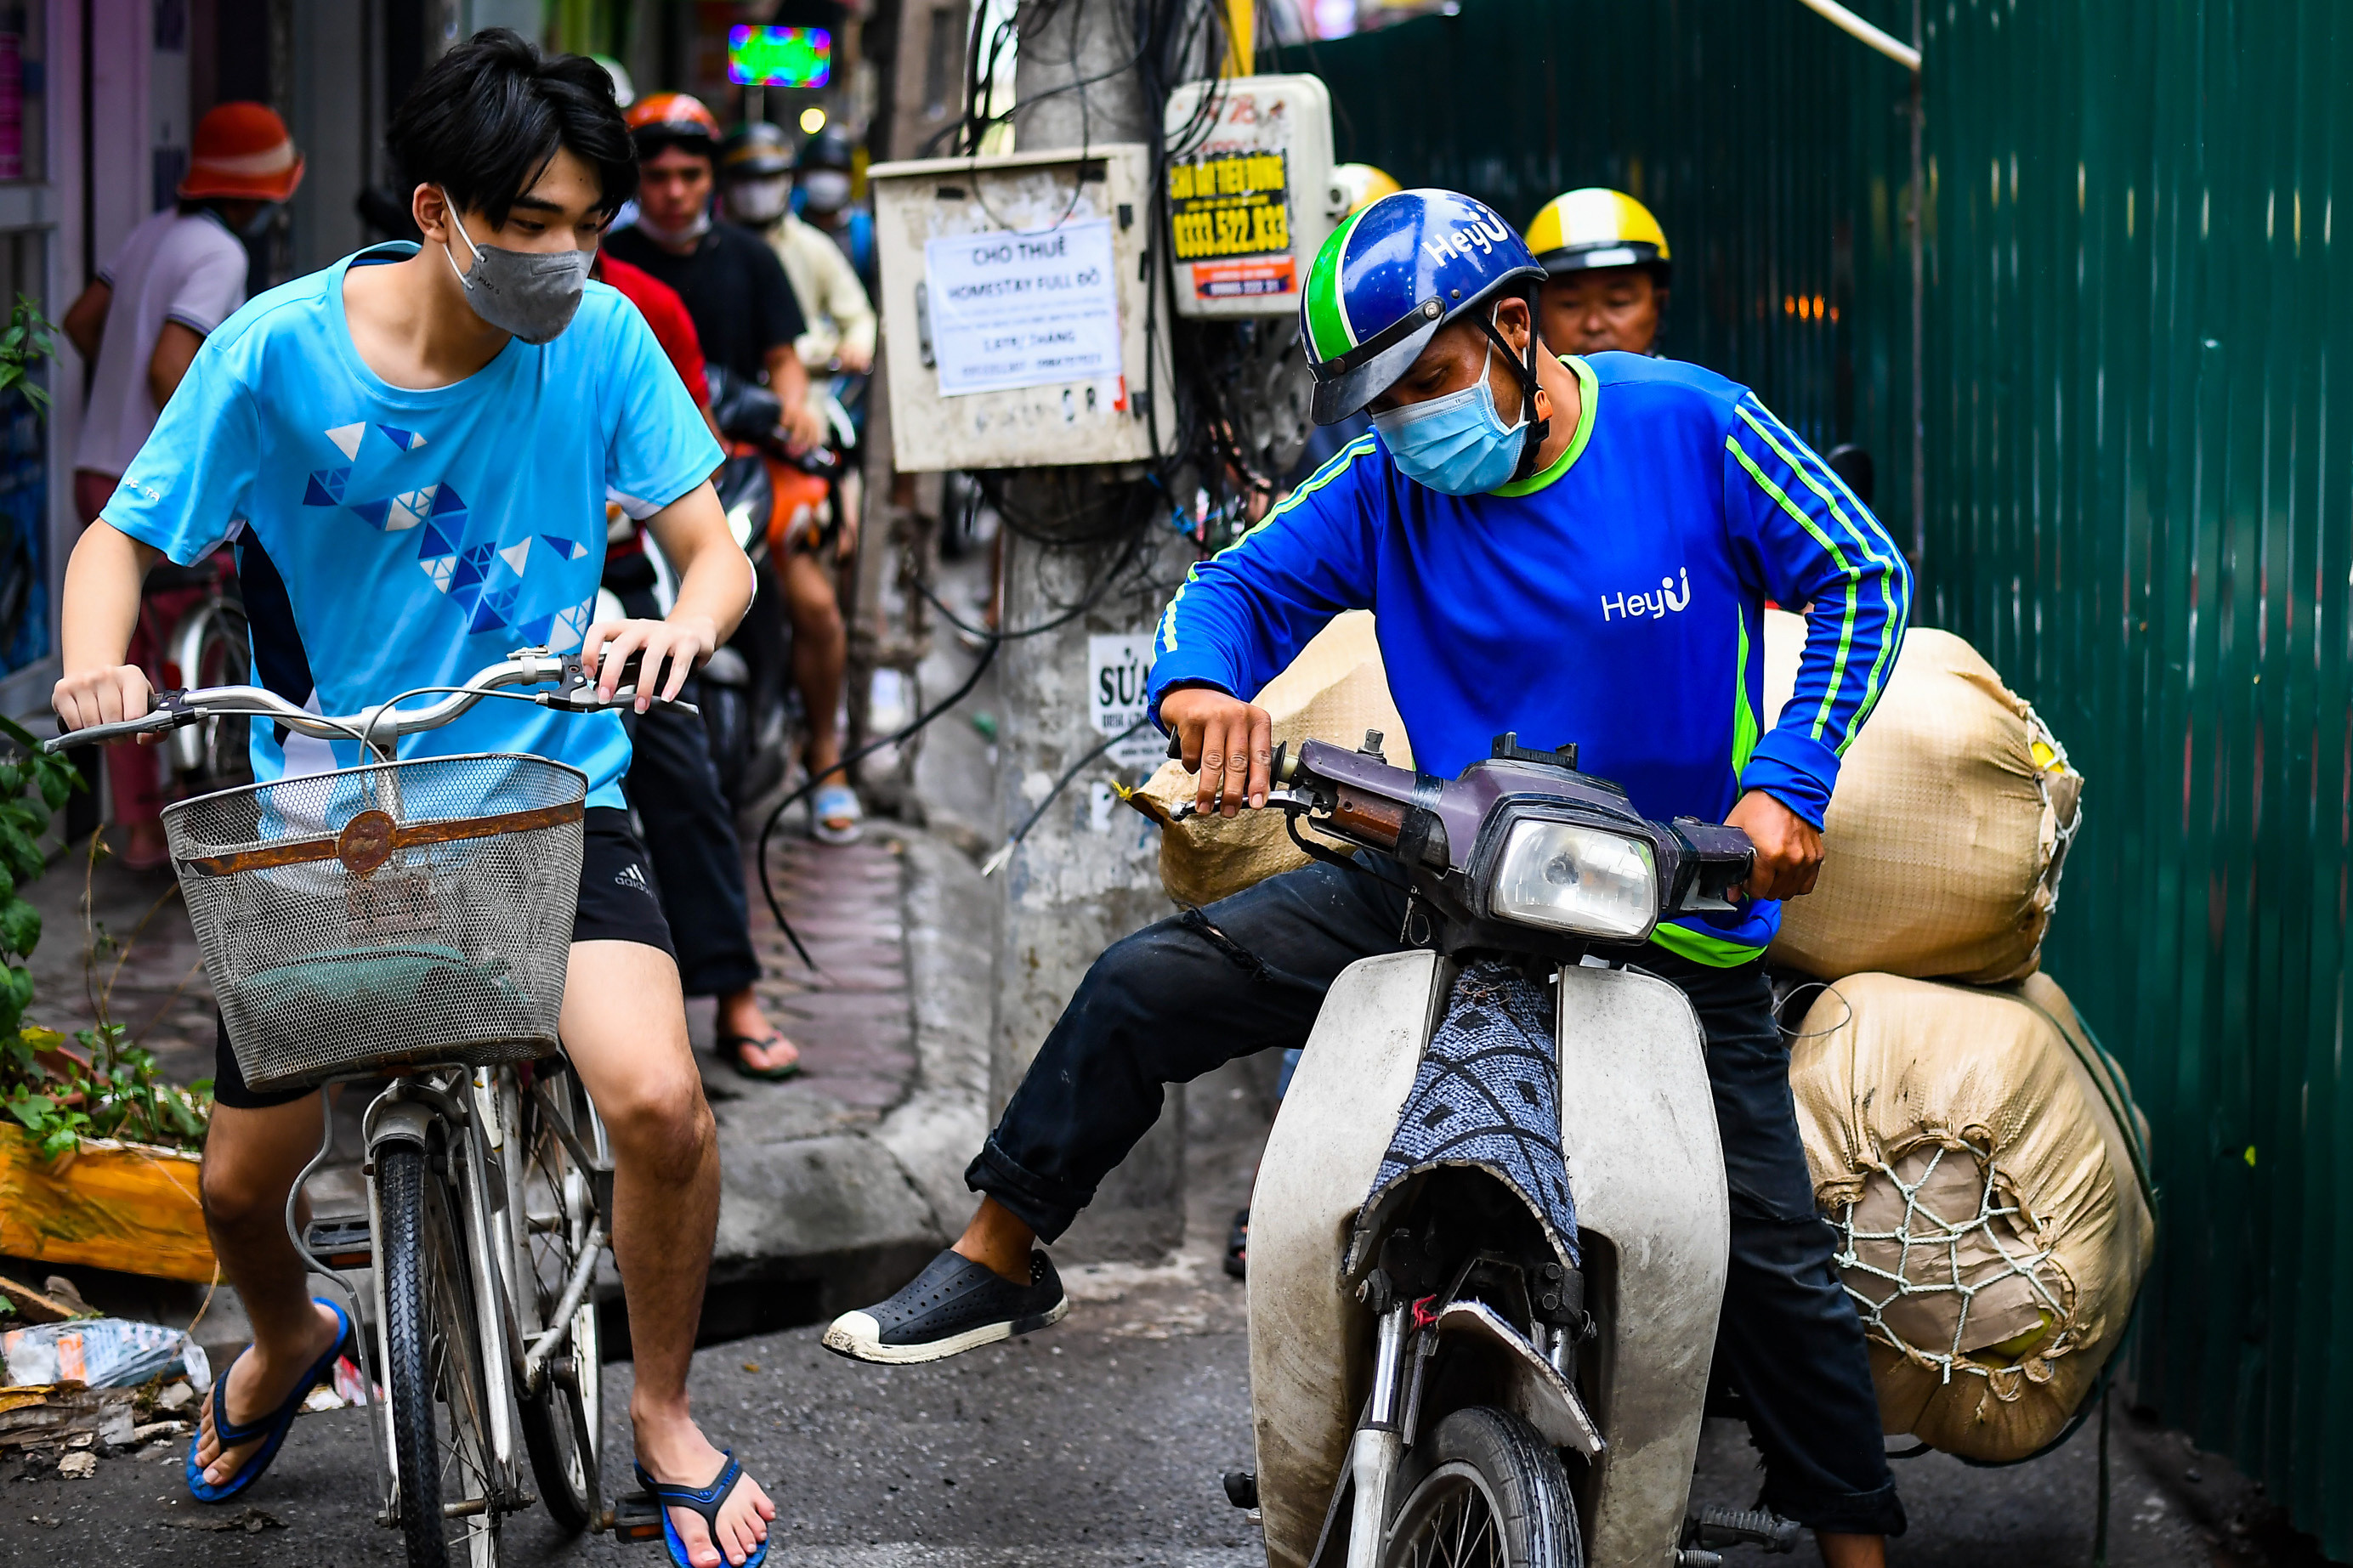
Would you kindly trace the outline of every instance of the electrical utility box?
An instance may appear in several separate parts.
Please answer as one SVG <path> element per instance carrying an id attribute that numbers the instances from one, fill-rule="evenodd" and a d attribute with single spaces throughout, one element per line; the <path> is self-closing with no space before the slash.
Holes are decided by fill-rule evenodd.
<path id="1" fill-rule="evenodd" d="M 1165 314 L 1155 326 L 1150 302 L 1155 264 L 1148 148 L 1126 144 L 882 163 L 871 167 L 894 468 L 904 472 L 1145 462 L 1173 441 L 1175 394 Z"/>
<path id="2" fill-rule="evenodd" d="M 1308 75 L 1271 75 L 1186 83 L 1170 93 L 1163 123 L 1168 155 L 1167 191 L 1176 310 L 1193 317 L 1279 316 L 1297 313 L 1308 268 L 1345 206 L 1332 186 L 1333 139 L 1329 92 L 1321 79 Z"/>

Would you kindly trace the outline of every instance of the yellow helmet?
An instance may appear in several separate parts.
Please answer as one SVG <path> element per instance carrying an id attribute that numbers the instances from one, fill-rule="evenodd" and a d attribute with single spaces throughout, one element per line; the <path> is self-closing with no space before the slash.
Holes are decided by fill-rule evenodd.
<path id="1" fill-rule="evenodd" d="M 1623 193 L 1602 187 L 1588 187 L 1563 193 L 1540 210 L 1526 230 L 1526 242 L 1548 274 L 1556 275 L 1577 270 L 1637 265 L 1654 267 L 1659 284 L 1665 284 L 1672 259 L 1667 239 L 1656 218 L 1641 202 Z"/>
<path id="2" fill-rule="evenodd" d="M 1362 163 L 1342 163 L 1333 166 L 1332 178 L 1335 188 L 1344 195 L 1346 203 L 1345 215 L 1352 215 L 1384 196 L 1398 192 L 1402 187 L 1397 180 L 1377 166 Z"/>

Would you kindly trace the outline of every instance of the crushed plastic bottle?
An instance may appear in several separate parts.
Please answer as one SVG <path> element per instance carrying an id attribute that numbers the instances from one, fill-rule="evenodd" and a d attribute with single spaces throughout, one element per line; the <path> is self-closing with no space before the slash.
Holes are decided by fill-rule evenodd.
<path id="1" fill-rule="evenodd" d="M 137 1387 L 160 1373 L 182 1372 L 190 1343 L 183 1331 L 128 1320 L 96 1318 L 53 1323 L 0 1332 L 0 1363 L 5 1363 L 6 1385 L 37 1385 L 75 1381 L 92 1388 Z"/>

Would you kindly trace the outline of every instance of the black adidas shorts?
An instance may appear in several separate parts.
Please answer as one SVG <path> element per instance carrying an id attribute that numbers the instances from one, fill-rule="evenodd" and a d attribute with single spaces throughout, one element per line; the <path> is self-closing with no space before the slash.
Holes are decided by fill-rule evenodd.
<path id="1" fill-rule="evenodd" d="M 624 941 L 657 948 L 675 959 L 675 949 L 654 881 L 648 852 L 631 825 L 628 811 L 613 807 L 591 807 L 586 812 L 581 885 L 573 941 Z M 215 1094 L 218 1104 L 246 1109 L 261 1109 L 294 1102 L 312 1090 L 258 1091 L 247 1086 L 228 1041 L 226 1024 L 216 1011 Z"/>

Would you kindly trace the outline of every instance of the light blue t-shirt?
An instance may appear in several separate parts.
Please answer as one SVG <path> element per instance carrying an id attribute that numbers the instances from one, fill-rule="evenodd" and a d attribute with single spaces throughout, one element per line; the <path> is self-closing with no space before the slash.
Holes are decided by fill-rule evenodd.
<path id="1" fill-rule="evenodd" d="M 603 564 L 607 495 L 635 517 L 649 516 L 708 479 L 723 456 L 641 315 L 609 286 L 590 282 L 572 325 L 545 346 L 512 341 L 484 368 L 456 384 L 423 392 L 390 386 L 362 362 L 349 331 L 342 298 L 346 268 L 399 260 L 417 248 L 406 242 L 375 247 L 257 297 L 210 335 L 103 512 L 106 521 L 186 565 L 234 538 L 252 629 L 256 682 L 317 712 L 351 713 L 417 687 L 456 684 L 522 647 L 577 647 L 592 617 Z M 587 805 L 618 806 L 630 748 L 617 714 L 574 715 L 491 698 L 450 725 L 403 741 L 402 757 L 496 751 L 531 753 L 577 766 L 591 781 Z M 289 735 L 258 720 L 251 752 L 261 780 L 357 764 L 358 745 Z"/>

